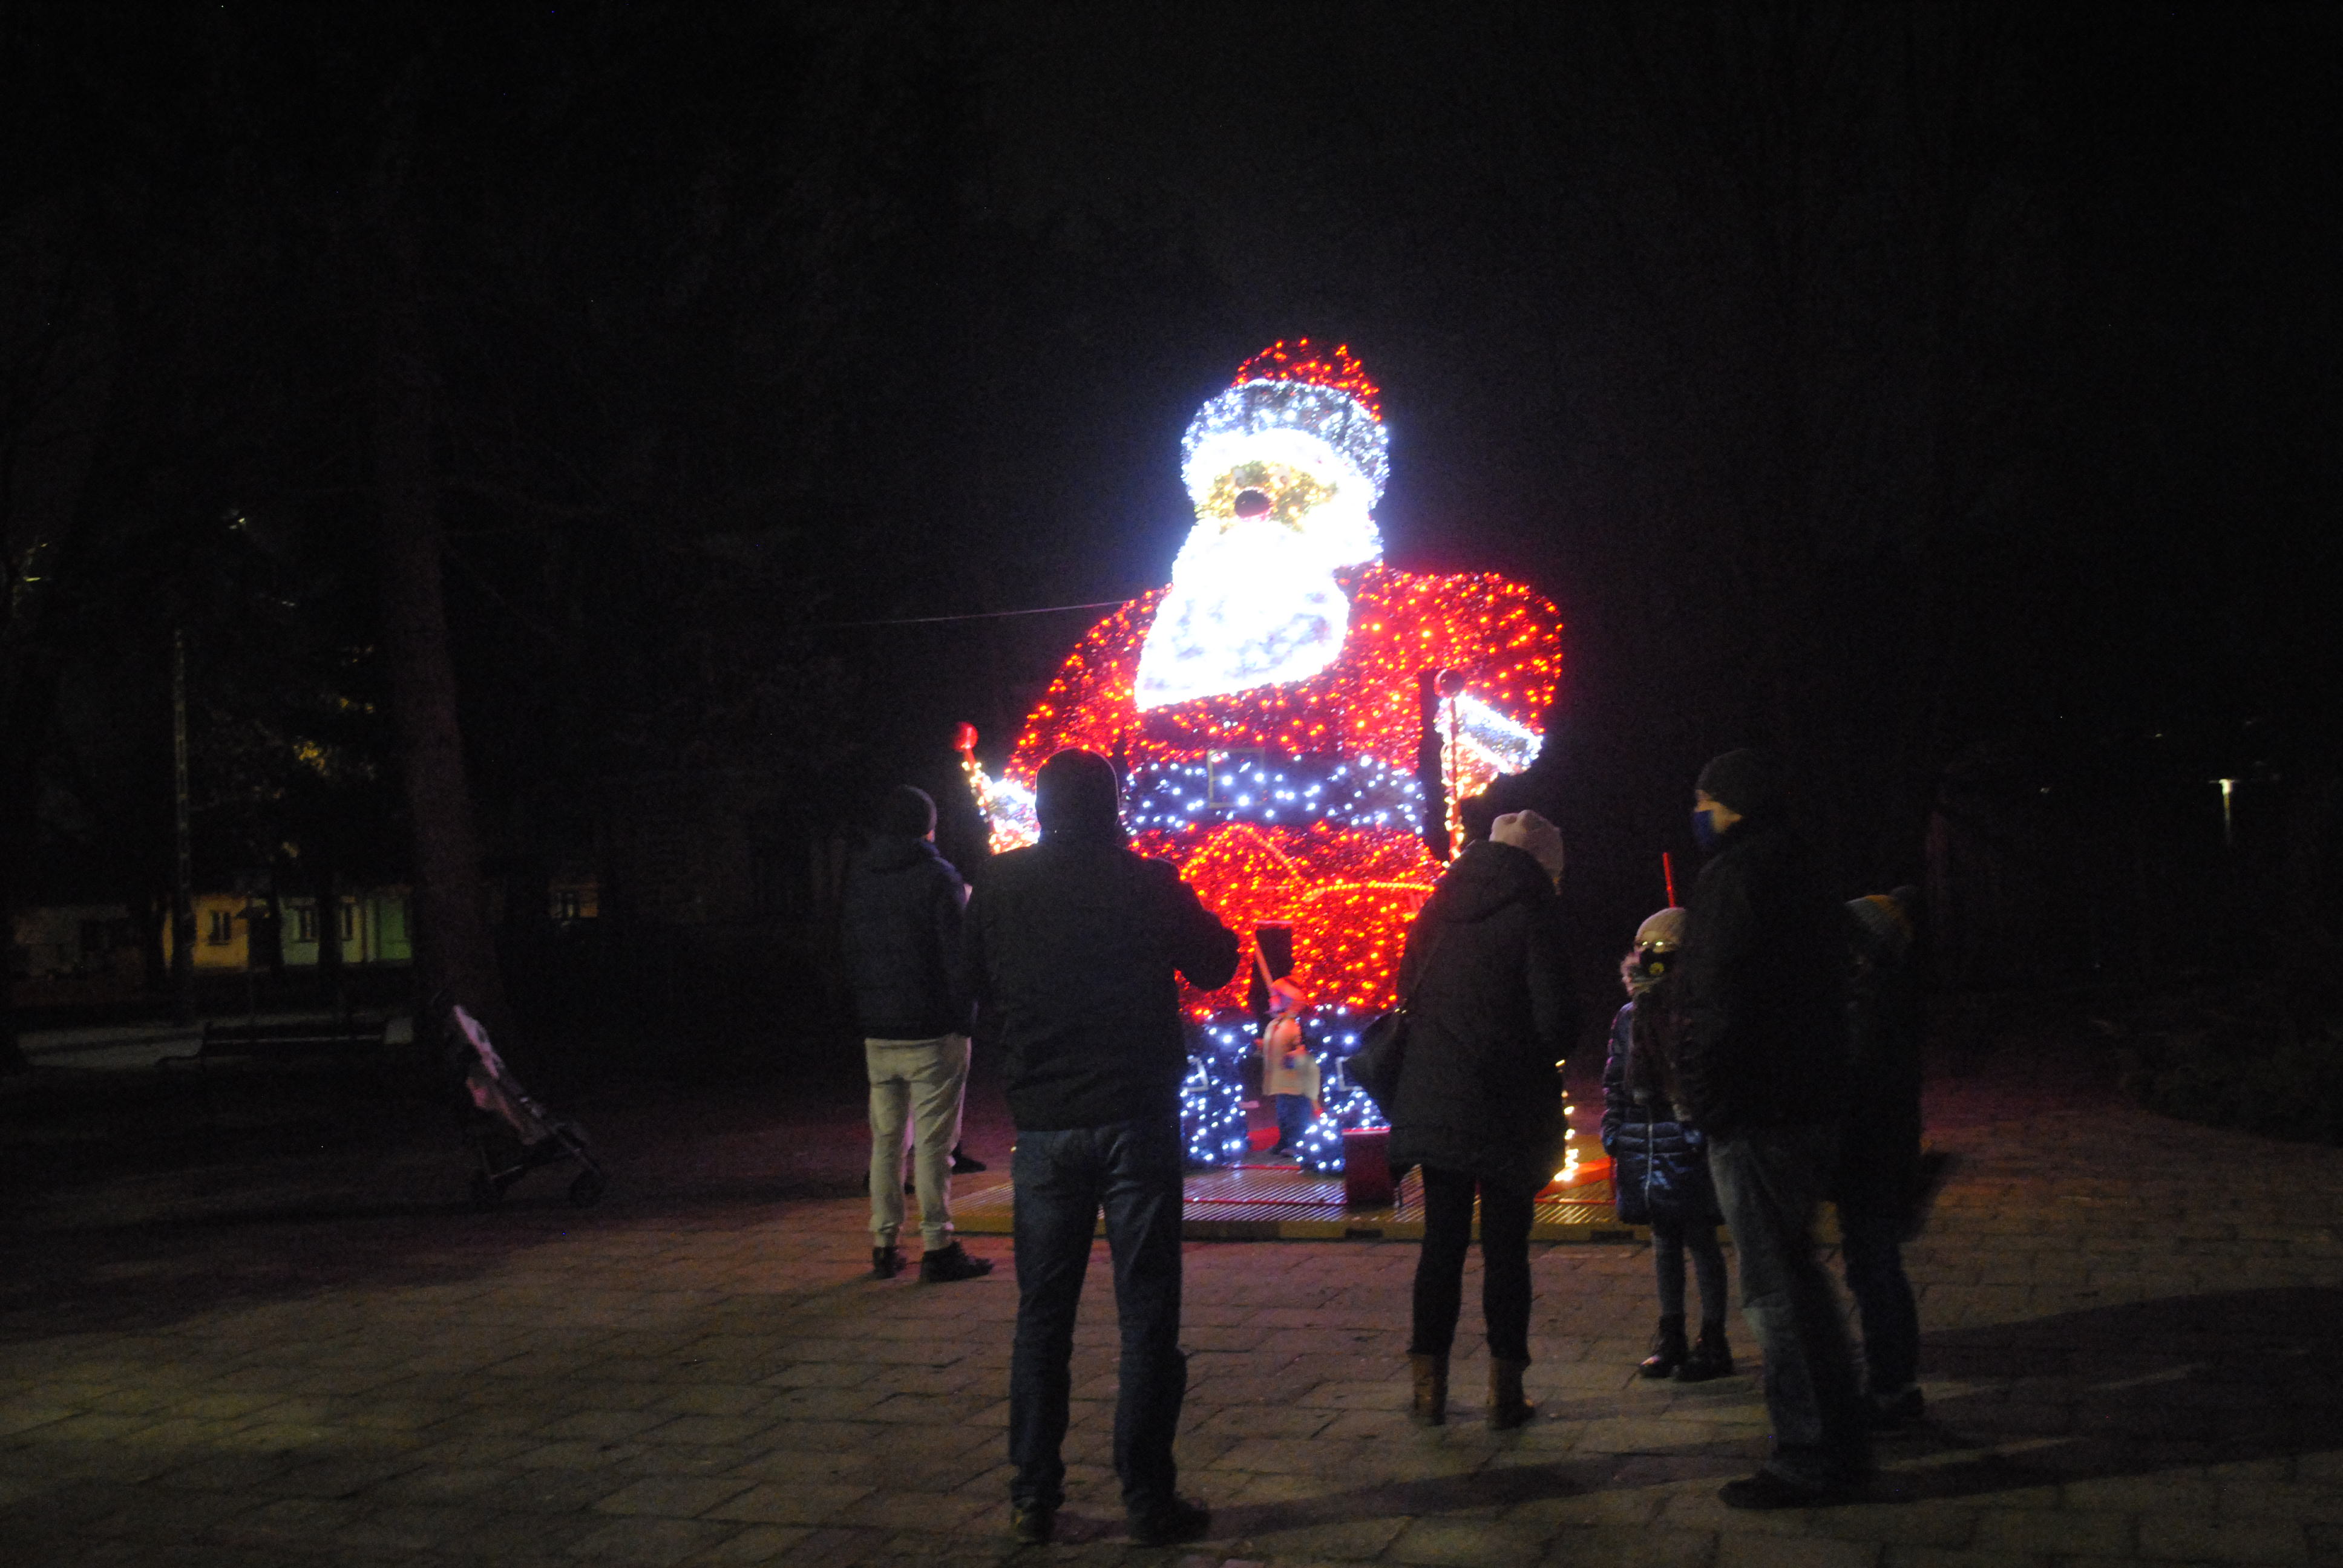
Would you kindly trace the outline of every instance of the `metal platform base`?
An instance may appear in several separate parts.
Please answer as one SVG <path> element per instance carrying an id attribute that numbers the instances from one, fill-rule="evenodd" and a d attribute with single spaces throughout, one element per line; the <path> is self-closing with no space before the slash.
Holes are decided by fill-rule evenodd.
<path id="1" fill-rule="evenodd" d="M 1318 1176 L 1289 1165 L 1243 1165 L 1230 1169 L 1194 1171 L 1185 1181 L 1183 1234 L 1189 1240 L 1229 1241 L 1420 1240 L 1424 1232 L 1420 1178 L 1413 1172 L 1400 1183 L 1395 1204 L 1346 1208 L 1342 1179 Z M 1647 1237 L 1647 1230 L 1615 1221 L 1609 1181 L 1601 1179 L 1550 1189 L 1537 1200 L 1531 1233 L 1533 1241 L 1629 1241 Z M 1013 1232 L 1013 1187 L 1004 1181 L 978 1191 L 953 1193 L 954 1225 L 965 1235 L 1008 1235 Z"/>

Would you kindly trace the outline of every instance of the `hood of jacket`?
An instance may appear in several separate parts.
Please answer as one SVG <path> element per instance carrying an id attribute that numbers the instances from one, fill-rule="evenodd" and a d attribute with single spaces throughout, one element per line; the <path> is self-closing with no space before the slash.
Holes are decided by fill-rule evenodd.
<path id="1" fill-rule="evenodd" d="M 940 861 L 942 858 L 934 844 L 923 837 L 913 838 L 897 834 L 879 834 L 861 852 L 860 859 L 862 868 L 868 872 L 880 874 L 898 872 L 927 861 Z"/>
<path id="2" fill-rule="evenodd" d="M 1772 859 L 1783 853 L 1795 853 L 1799 842 L 1785 823 L 1771 816 L 1742 819 L 1722 835 L 1709 859 L 1711 862 L 1731 855 L 1744 861 Z"/>
<path id="3" fill-rule="evenodd" d="M 1469 845 L 1443 876 L 1423 908 L 1423 916 L 1443 923 L 1466 924 L 1487 920 L 1510 906 L 1552 896 L 1552 884 L 1535 859 L 1524 849 L 1483 839 Z"/>

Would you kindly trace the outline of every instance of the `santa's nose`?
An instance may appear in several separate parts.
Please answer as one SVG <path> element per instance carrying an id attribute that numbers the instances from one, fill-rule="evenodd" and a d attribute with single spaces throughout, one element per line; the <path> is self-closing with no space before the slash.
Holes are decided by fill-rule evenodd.
<path id="1" fill-rule="evenodd" d="M 1272 500 L 1267 493 L 1258 488 L 1246 488 L 1236 497 L 1233 509 L 1236 516 L 1244 518 L 1252 518 L 1267 514 L 1272 508 Z"/>

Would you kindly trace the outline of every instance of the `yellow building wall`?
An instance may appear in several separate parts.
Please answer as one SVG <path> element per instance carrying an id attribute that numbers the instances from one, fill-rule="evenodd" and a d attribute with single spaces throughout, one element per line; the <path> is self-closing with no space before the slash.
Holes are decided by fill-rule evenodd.
<path id="1" fill-rule="evenodd" d="M 342 956 L 345 963 L 400 963 L 412 961 L 408 890 L 398 887 L 342 896 Z M 245 970 L 252 960 L 251 914 L 265 909 L 265 904 L 236 893 L 198 894 L 195 899 L 195 963 L 199 970 Z M 318 961 L 319 944 L 315 939 L 314 898 L 283 898 L 281 943 L 286 965 L 296 968 L 312 967 Z M 167 964 L 176 946 L 168 921 L 163 934 L 164 955 Z M 300 940 L 305 922 L 311 934 L 309 940 Z"/>
<path id="2" fill-rule="evenodd" d="M 195 930 L 194 961 L 197 970 L 245 970 L 250 958 L 250 920 L 244 916 L 250 901 L 243 894 L 196 894 L 193 900 Z M 176 934 L 170 921 L 164 922 L 163 949 L 166 964 L 176 956 Z"/>

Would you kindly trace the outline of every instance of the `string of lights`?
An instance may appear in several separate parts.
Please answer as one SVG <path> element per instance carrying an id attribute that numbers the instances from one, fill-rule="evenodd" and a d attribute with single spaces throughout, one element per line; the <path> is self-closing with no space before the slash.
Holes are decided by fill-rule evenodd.
<path id="1" fill-rule="evenodd" d="M 1405 829 L 1422 819 L 1423 790 L 1413 771 L 1395 769 L 1375 758 L 1296 757 L 1242 751 L 1212 753 L 1199 760 L 1154 759 L 1133 768 L 1125 787 L 1125 822 L 1132 830 L 1181 830 L 1213 822 L 1240 821 Z"/>
<path id="2" fill-rule="evenodd" d="M 1241 1063 L 1252 1038 L 1242 1021 L 1205 1026 L 1192 1032 L 1188 1071 L 1181 1091 L 1182 1145 L 1186 1160 L 1192 1165 L 1211 1167 L 1239 1164 L 1249 1151 L 1248 1123 L 1242 1099 Z"/>
<path id="3" fill-rule="evenodd" d="M 1027 719 L 998 779 L 976 764 L 970 730 L 960 749 L 997 852 L 1036 840 L 1031 787 L 1041 763 L 1061 749 L 1080 747 L 1116 759 L 1126 774 L 1126 826 L 1139 852 L 1172 862 L 1216 915 L 1240 933 L 1281 921 L 1293 931 L 1292 975 L 1317 1004 L 1307 1014 L 1325 1103 L 1304 1151 L 1312 1170 L 1340 1170 L 1342 1131 L 1378 1115 L 1340 1068 L 1346 1021 L 1388 1004 L 1407 928 L 1443 868 L 1423 841 L 1423 676 L 1458 670 L 1464 689 L 1445 686 L 1441 761 L 1451 804 L 1534 763 L 1561 678 L 1560 619 L 1554 605 L 1529 587 L 1490 573 L 1411 573 L 1385 567 L 1373 514 L 1390 476 L 1380 390 L 1348 347 L 1300 341 L 1276 344 L 1244 362 L 1230 389 L 1205 402 L 1182 438 L 1182 472 L 1197 516 L 1167 587 L 1137 597 L 1100 619 L 1071 651 Z M 1207 992 L 1183 988 L 1182 1003 L 1200 1033 L 1182 1102 L 1190 1158 L 1224 1163 L 1243 1142 L 1236 1073 L 1253 1036 L 1242 1012 L 1249 978 Z"/>
<path id="4" fill-rule="evenodd" d="M 1140 711 L 1133 691 L 1139 649 L 1165 589 L 1144 594 L 1100 621 L 1068 656 L 1019 734 L 1008 773 L 1027 781 L 1047 756 L 1071 746 L 1126 757 L 1132 768 L 1155 760 L 1200 761 L 1212 752 L 1253 749 L 1289 755 L 1374 758 L 1392 769 L 1413 769 L 1420 736 L 1419 677 L 1427 668 L 1465 669 L 1469 685 L 1460 710 L 1495 750 L 1503 737 L 1493 722 L 1501 719 L 1528 739 L 1529 759 L 1560 681 L 1559 618 L 1551 603 L 1528 588 L 1492 574 L 1414 574 L 1373 564 L 1339 574 L 1350 594 L 1352 633 L 1337 659 L 1316 676 Z M 1487 757 L 1467 757 L 1453 789 L 1462 795 L 1485 787 L 1500 769 Z M 1510 759 L 1524 749 L 1518 743 L 1503 748 Z"/>
<path id="5" fill-rule="evenodd" d="M 1338 660 L 1312 678 L 1140 712 L 1131 689 L 1139 648 L 1159 593 L 1143 596 L 1101 620 L 1070 655 L 1033 710 L 999 782 L 970 773 L 999 850 L 1033 840 L 1029 783 L 1043 759 L 1069 746 L 1123 759 L 1131 782 L 1128 823 L 1146 851 L 1177 863 L 1211 908 L 1241 932 L 1261 919 L 1295 920 L 1301 980 L 1314 995 L 1369 1007 L 1387 1001 L 1403 929 L 1442 869 L 1417 836 L 1422 798 L 1414 769 L 1422 723 L 1418 678 L 1426 668 L 1469 668 L 1471 688 L 1457 699 L 1460 746 L 1451 766 L 1450 797 L 1459 799 L 1532 764 L 1559 680 L 1558 618 L 1550 603 L 1526 587 L 1490 574 L 1413 575 L 1373 565 L 1350 573 L 1353 630 Z M 1214 758 L 1245 757 L 1256 771 L 1240 780 L 1266 789 L 1214 788 Z M 1229 993 L 1187 999 L 1192 1011 L 1242 1000 Z"/>
<path id="6" fill-rule="evenodd" d="M 1250 1151 L 1242 1093 L 1242 1066 L 1257 1038 L 1249 1016 L 1227 1012 L 1192 1029 L 1189 1070 L 1182 1089 L 1182 1143 L 1189 1164 L 1210 1167 L 1241 1164 Z M 1322 1113 L 1311 1121 L 1299 1144 L 1302 1166 L 1322 1175 L 1340 1174 L 1344 1166 L 1344 1130 L 1387 1125 L 1385 1117 L 1369 1096 L 1348 1079 L 1344 1062 L 1358 1048 L 1363 1015 L 1340 1005 L 1312 1010 L 1303 1019 L 1304 1043 L 1320 1071 Z"/>

